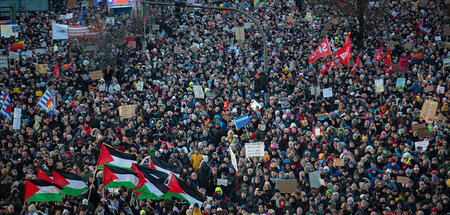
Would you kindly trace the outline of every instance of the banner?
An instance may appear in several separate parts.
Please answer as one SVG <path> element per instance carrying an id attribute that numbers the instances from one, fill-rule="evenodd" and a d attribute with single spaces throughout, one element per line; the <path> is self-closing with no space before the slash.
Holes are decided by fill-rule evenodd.
<path id="1" fill-rule="evenodd" d="M 60 24 L 53 22 L 52 27 L 52 39 L 55 40 L 67 39 L 86 38 L 100 38 L 102 33 L 100 27 L 91 25 L 89 26 L 72 26 Z"/>
<path id="2" fill-rule="evenodd" d="M 245 150 L 246 156 L 247 158 L 254 157 L 264 157 L 264 142 L 256 142 L 252 143 L 245 143 Z"/>
<path id="3" fill-rule="evenodd" d="M 409 65 L 408 58 L 406 57 L 401 57 L 399 60 L 399 66 L 400 71 L 405 72 L 409 70 Z"/>
<path id="4" fill-rule="evenodd" d="M 13 26 L 18 26 L 15 24 L 2 24 L 4 25 L 0 25 L 0 33 L 1 31 L 0 37 L 2 37 L 9 38 L 13 36 L 17 38 L 18 37 L 18 33 L 15 33 L 13 30 Z"/>

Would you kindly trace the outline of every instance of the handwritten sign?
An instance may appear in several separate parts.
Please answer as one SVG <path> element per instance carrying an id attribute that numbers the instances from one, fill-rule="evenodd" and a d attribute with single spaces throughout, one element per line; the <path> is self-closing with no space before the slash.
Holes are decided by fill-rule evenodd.
<path id="1" fill-rule="evenodd" d="M 320 176 L 320 172 L 316 171 L 317 172 L 313 172 L 309 173 L 309 178 L 310 186 L 311 188 L 320 187 L 321 185 L 320 181 L 321 177 Z"/>
<path id="2" fill-rule="evenodd" d="M 8 60 L 7 56 L 0 56 L 0 68 L 8 68 Z"/>
<path id="3" fill-rule="evenodd" d="M 429 86 L 425 87 L 424 92 L 426 93 L 431 92 L 435 90 L 433 85 L 427 85 Z"/>
<path id="4" fill-rule="evenodd" d="M 384 83 L 383 79 L 377 79 L 376 81 L 375 79 L 375 84 L 376 92 L 381 93 L 379 92 L 384 92 L 385 88 L 384 90 L 384 85 L 383 81 Z"/>
<path id="5" fill-rule="evenodd" d="M 428 128 L 425 124 L 417 124 L 412 126 L 412 130 L 415 132 L 417 132 L 420 138 L 420 139 L 424 139 L 426 137 L 430 136 L 430 132 Z"/>
<path id="6" fill-rule="evenodd" d="M 135 111 L 136 107 L 136 105 L 121 105 L 123 106 L 119 106 L 119 114 L 120 116 L 126 118 L 124 119 L 129 119 L 134 117 L 136 115 Z"/>
<path id="7" fill-rule="evenodd" d="M 37 64 L 36 67 L 37 71 L 39 71 L 39 73 L 44 74 L 48 73 L 49 71 L 48 64 Z"/>
<path id="8" fill-rule="evenodd" d="M 340 158 L 335 158 L 334 161 L 334 166 L 339 167 L 344 166 L 345 160 Z"/>
<path id="9" fill-rule="evenodd" d="M 428 123 L 432 123 L 436 115 L 436 111 L 438 106 L 438 102 L 430 100 L 426 100 L 422 107 L 422 109 L 420 113 L 420 118 L 424 120 Z"/>
<path id="10" fill-rule="evenodd" d="M 138 81 L 138 83 L 136 85 L 137 91 L 143 91 L 144 83 L 143 81 Z"/>
<path id="11" fill-rule="evenodd" d="M 326 98 L 332 97 L 333 94 L 332 89 L 333 88 L 324 88 L 323 91 L 323 97 Z"/>
<path id="12" fill-rule="evenodd" d="M 217 186 L 228 186 L 228 180 L 226 179 L 217 179 Z"/>
<path id="13" fill-rule="evenodd" d="M 99 80 L 103 78 L 103 74 L 101 70 L 96 70 L 98 71 L 89 72 L 89 76 L 90 76 L 92 80 Z"/>
<path id="14" fill-rule="evenodd" d="M 296 192 L 298 188 L 298 184 L 297 180 L 293 179 L 288 179 L 284 180 L 277 180 L 276 183 L 277 188 L 280 192 L 281 193 L 291 193 Z"/>
<path id="15" fill-rule="evenodd" d="M 429 141 L 418 141 L 420 142 L 415 142 L 415 151 L 421 150 L 419 151 L 424 152 L 426 151 L 429 144 Z"/>
<path id="16" fill-rule="evenodd" d="M 406 185 L 410 184 L 410 179 L 407 177 L 401 176 L 397 176 L 397 182 L 403 185 Z"/>
<path id="17" fill-rule="evenodd" d="M 195 98 L 197 98 L 204 99 L 205 97 L 204 90 L 203 92 L 203 87 L 200 85 L 194 85 L 193 88 Z"/>
<path id="18" fill-rule="evenodd" d="M 264 157 L 264 142 L 257 142 L 253 143 L 246 143 L 245 146 L 246 157 Z"/>

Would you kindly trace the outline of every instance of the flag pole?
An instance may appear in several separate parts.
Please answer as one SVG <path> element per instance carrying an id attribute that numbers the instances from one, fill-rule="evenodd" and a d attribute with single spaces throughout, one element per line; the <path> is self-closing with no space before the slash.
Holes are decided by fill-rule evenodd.
<path id="1" fill-rule="evenodd" d="M 94 172 L 92 183 L 90 183 L 89 187 L 88 202 L 89 202 L 92 190 L 92 186 L 95 180 L 96 175 L 99 169 L 99 168 L 96 167 L 95 171 Z M 88 183 L 89 185 L 89 182 Z M 104 188 L 103 189 L 104 191 Z"/>

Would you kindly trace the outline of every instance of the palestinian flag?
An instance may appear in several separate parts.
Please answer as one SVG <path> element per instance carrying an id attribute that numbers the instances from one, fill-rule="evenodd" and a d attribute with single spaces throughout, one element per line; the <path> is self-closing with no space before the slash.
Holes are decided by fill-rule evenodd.
<path id="1" fill-rule="evenodd" d="M 43 180 L 49 182 L 53 183 L 53 181 L 52 172 L 41 168 L 38 169 L 37 179 Z"/>
<path id="2" fill-rule="evenodd" d="M 150 168 L 166 173 L 168 175 L 170 175 L 172 173 L 177 177 L 181 176 L 178 174 L 181 173 L 176 170 L 178 169 L 177 167 L 166 162 L 160 158 L 153 156 L 151 156 L 150 159 Z"/>
<path id="3" fill-rule="evenodd" d="M 104 164 L 108 164 L 109 166 L 113 166 L 123 168 L 130 169 L 133 163 L 137 163 L 137 155 L 135 154 L 127 153 L 123 153 L 106 144 L 103 144 L 98 161 L 97 165 L 101 169 Z"/>
<path id="4" fill-rule="evenodd" d="M 162 196 L 157 199 L 171 199 L 172 197 L 185 200 L 191 204 L 198 203 L 200 207 L 201 206 L 205 200 L 205 199 L 202 194 L 195 189 L 185 183 L 178 178 L 173 174 L 170 174 L 169 179 L 167 186 L 169 189 L 168 193 L 166 193 Z"/>
<path id="5" fill-rule="evenodd" d="M 62 202 L 62 198 L 60 194 L 62 188 L 59 186 L 50 182 L 42 180 L 36 179 L 29 179 L 26 181 L 25 196 L 25 202 L 51 202 L 53 201 L 58 202 Z"/>
<path id="6" fill-rule="evenodd" d="M 112 166 L 106 165 L 104 166 L 103 167 L 103 186 L 106 188 L 113 188 L 124 187 L 129 189 L 133 188 L 137 187 L 136 186 L 139 182 L 139 175 L 136 173 L 130 170 Z"/>
<path id="7" fill-rule="evenodd" d="M 143 199 L 155 199 L 161 196 L 169 191 L 169 189 L 164 183 L 168 176 L 167 174 L 160 171 L 149 168 L 141 165 L 133 164 L 131 170 L 139 175 L 139 182 L 133 190 L 136 192 L 138 200 Z"/>
<path id="8" fill-rule="evenodd" d="M 88 186 L 87 187 L 87 182 L 80 176 L 76 174 L 68 172 L 57 171 L 53 171 L 53 183 L 58 185 L 62 187 L 63 188 L 61 192 L 61 194 L 63 194 L 71 196 L 80 196 L 82 192 L 86 190 Z"/>

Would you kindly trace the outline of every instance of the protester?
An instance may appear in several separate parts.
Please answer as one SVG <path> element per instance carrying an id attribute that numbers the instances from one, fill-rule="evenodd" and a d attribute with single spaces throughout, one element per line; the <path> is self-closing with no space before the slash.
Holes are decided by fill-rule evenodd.
<path id="1" fill-rule="evenodd" d="M 17 38 L 1 38 L 0 47 L 9 47 L 20 39 L 24 40 L 25 50 L 45 49 L 45 53 L 8 61 L 11 68 L 1 68 L 0 87 L 10 96 L 12 113 L 15 108 L 22 108 L 21 129 L 13 129 L 13 119 L 0 118 L 0 135 L 2 144 L 0 185 L 2 214 L 34 214 L 38 212 L 49 214 L 358 214 L 444 214 L 449 211 L 450 161 L 448 154 L 448 104 L 450 80 L 444 61 L 448 56 L 448 37 L 444 31 L 448 16 L 443 13 L 449 7 L 442 1 L 429 1 L 424 7 L 414 2 L 390 1 L 386 7 L 386 17 L 375 17 L 367 23 L 367 34 L 362 49 L 357 49 L 355 34 L 350 34 L 353 60 L 348 67 L 340 65 L 320 75 L 321 65 L 334 59 L 334 55 L 319 59 L 310 66 L 307 60 L 324 38 L 322 32 L 331 17 L 339 17 L 332 7 L 301 4 L 305 12 L 284 1 L 274 1 L 261 8 L 252 7 L 245 9 L 265 27 L 268 43 L 268 83 L 262 83 L 264 91 L 255 91 L 263 75 L 262 38 L 254 24 L 245 30 L 245 40 L 240 44 L 235 40 L 234 27 L 247 25 L 251 21 L 233 12 L 198 10 L 184 13 L 181 19 L 175 19 L 171 8 L 154 8 L 152 16 L 160 25 L 160 31 L 151 31 L 146 50 L 142 49 L 144 42 L 141 36 L 121 33 L 134 30 L 131 15 L 116 15 L 114 24 L 104 24 L 104 39 L 52 40 L 52 22 L 77 25 L 81 18 L 80 8 L 57 8 L 56 13 L 40 12 L 20 15 L 18 22 L 22 29 Z M 148 156 L 156 156 L 178 168 L 182 181 L 203 194 L 206 200 L 203 204 L 189 204 L 183 200 L 137 200 L 130 189 L 102 189 L 103 172 L 95 168 L 103 144 L 107 144 L 122 152 L 137 153 L 138 163 Z M 87 180 L 89 187 L 80 197 L 62 196 L 63 202 L 25 202 L 25 180 L 37 178 L 38 168 L 73 172 Z M 327 36 L 338 50 L 344 45 L 347 33 L 355 30 L 346 25 L 345 16 L 328 30 Z M 96 6 L 85 10 L 83 26 L 109 17 L 105 0 Z M 53 93 L 55 111 L 50 114 L 37 106 L 40 95 L 48 89 Z M 246 157 L 245 142 L 264 142 L 265 157 Z M 426 100 L 437 101 L 436 114 L 428 121 L 423 120 L 422 108 Z M 277 181 L 293 178 L 299 186 L 288 193 L 280 191 Z M 378 62 L 373 59 L 381 45 L 384 55 L 390 46 L 392 63 L 385 66 L 385 60 Z M 119 106 L 136 104 L 136 115 L 130 119 L 119 114 Z M 238 129 L 233 119 L 246 114 L 250 117 L 249 125 Z M 240 8 L 240 4 L 232 1 L 197 3 Z M 103 71 L 103 79 L 91 80 L 88 72 Z M 49 64 L 49 73 L 41 74 L 35 64 Z M 196 85 L 201 85 L 206 98 L 198 98 L 194 92 Z M 312 172 L 319 172 L 322 184 L 313 188 L 314 181 Z M 74 19 L 60 20 L 58 15 L 74 12 Z M 401 58 L 407 58 L 406 72 L 399 71 Z M 396 88 L 397 78 L 405 78 L 405 87 Z M 383 91 L 379 92 L 374 81 L 383 79 Z M 137 49 L 128 48 L 126 42 L 136 39 Z M 358 57 L 361 61 L 361 69 L 351 72 Z M 323 93 L 326 88 L 332 88 L 332 97 L 324 98 Z M 428 141 L 428 147 L 416 148 L 417 142 Z M 314 26 L 305 17 L 306 12 L 311 12 Z M 53 72 L 57 62 L 59 66 L 59 76 Z M 138 81 L 144 82 L 142 91 L 137 88 Z M 416 131 L 417 125 L 425 125 L 425 130 Z M 232 163 L 232 154 L 236 155 L 236 167 Z M 407 177 L 409 181 L 399 181 L 399 176 Z M 314 86 L 321 87 L 316 95 Z"/>

